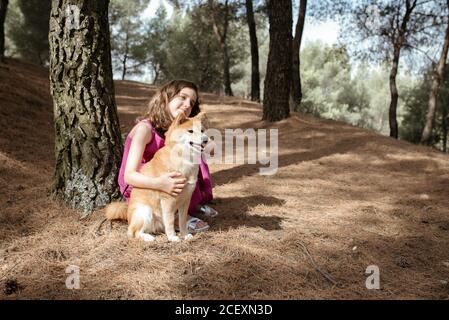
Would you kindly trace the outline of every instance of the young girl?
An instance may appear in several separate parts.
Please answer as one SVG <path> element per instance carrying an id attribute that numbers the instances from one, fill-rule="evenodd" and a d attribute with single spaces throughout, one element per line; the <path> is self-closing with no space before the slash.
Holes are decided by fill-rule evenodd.
<path id="1" fill-rule="evenodd" d="M 133 187 L 156 189 L 176 197 L 184 188 L 186 181 L 179 172 L 171 172 L 158 177 L 149 177 L 139 173 L 139 168 L 152 159 L 157 150 L 164 146 L 164 135 L 171 123 L 180 112 L 184 112 L 186 116 L 191 117 L 197 115 L 200 111 L 197 86 L 193 83 L 185 80 L 173 80 L 158 90 L 149 103 L 148 110 L 143 119 L 135 125 L 126 138 L 120 171 L 118 180 L 121 193 L 128 202 Z M 192 197 L 189 209 L 188 226 L 189 232 L 193 233 L 207 230 L 209 226 L 204 220 L 191 216 L 201 212 L 210 217 L 214 217 L 219 213 L 205 204 L 213 199 L 212 191 L 211 178 L 207 164 L 201 158 L 197 185 Z"/>

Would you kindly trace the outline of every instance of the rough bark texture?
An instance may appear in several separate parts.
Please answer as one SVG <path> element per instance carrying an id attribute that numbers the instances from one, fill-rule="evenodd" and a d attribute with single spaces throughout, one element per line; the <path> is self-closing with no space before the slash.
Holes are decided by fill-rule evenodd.
<path id="1" fill-rule="evenodd" d="M 397 108 L 398 100 L 399 96 L 396 81 L 399 63 L 401 49 L 405 43 L 406 39 L 406 34 L 410 17 L 416 5 L 417 1 L 406 0 L 406 10 L 399 29 L 398 37 L 395 39 L 392 63 L 392 67 L 390 73 L 390 87 L 391 99 L 389 111 L 390 137 L 397 139 L 398 137 Z"/>
<path id="2" fill-rule="evenodd" d="M 259 64 L 258 43 L 256 31 L 256 25 L 254 17 L 252 0 L 246 0 L 246 13 L 249 30 L 250 39 L 251 53 L 252 70 L 251 77 L 251 101 L 260 101 L 260 81 Z"/>
<path id="3" fill-rule="evenodd" d="M 434 77 L 429 98 L 427 115 L 426 116 L 426 122 L 421 138 L 421 144 L 431 144 L 431 139 L 435 116 L 437 105 L 438 90 L 442 81 L 449 47 L 449 20 L 448 25 L 445 32 L 445 36 L 444 43 L 440 57 Z M 449 0 L 446 2 L 449 10 Z"/>
<path id="4" fill-rule="evenodd" d="M 220 46 L 222 52 L 223 62 L 223 68 L 224 84 L 225 94 L 229 96 L 233 96 L 231 85 L 230 72 L 230 62 L 227 43 L 227 33 L 229 21 L 229 13 L 228 0 L 225 1 L 224 10 L 225 8 L 224 16 L 224 20 L 223 25 L 221 30 L 217 19 L 216 12 L 215 4 L 213 0 L 208 0 L 209 6 L 212 12 L 213 28 L 215 34 Z"/>
<path id="5" fill-rule="evenodd" d="M 53 195 L 86 214 L 118 197 L 117 178 L 121 157 L 122 147 L 113 86 L 108 18 L 108 0 L 91 1 L 87 0 L 53 0 L 50 21 L 49 41 L 50 45 L 50 82 L 54 105 L 55 141 L 55 170 L 52 191 Z M 80 11 L 79 30 L 65 25 L 70 19 L 66 13 L 67 5 L 76 5 Z"/>
<path id="6" fill-rule="evenodd" d="M 293 104 L 294 104 L 293 109 L 298 111 L 301 103 L 302 97 L 302 92 L 300 74 L 300 50 L 305 21 L 306 12 L 307 4 L 307 0 L 301 0 L 300 5 L 298 17 L 295 30 L 295 36 L 293 40 L 292 49 L 292 89 L 291 93 Z"/>
<path id="7" fill-rule="evenodd" d="M 289 101 L 289 97 L 291 85 L 291 81 L 292 39 L 292 5 L 290 0 L 268 0 L 267 4 L 269 20 L 269 33 L 270 39 L 267 69 L 264 86 L 263 111 L 263 120 L 267 120 L 272 122 L 282 120 L 290 116 Z"/>
<path id="8" fill-rule="evenodd" d="M 443 113 L 442 116 L 442 130 L 443 138 L 442 136 L 443 142 L 443 152 L 447 153 L 447 147 L 448 129 L 448 123 L 449 117 L 447 113 Z"/>
<path id="9" fill-rule="evenodd" d="M 7 12 L 8 0 L 1 0 L 0 5 L 0 62 L 4 62 L 5 42 L 4 25 L 6 17 Z"/>

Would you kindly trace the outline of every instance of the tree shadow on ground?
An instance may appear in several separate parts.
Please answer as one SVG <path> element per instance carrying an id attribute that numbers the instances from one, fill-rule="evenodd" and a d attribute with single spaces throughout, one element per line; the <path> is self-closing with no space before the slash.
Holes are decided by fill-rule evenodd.
<path id="1" fill-rule="evenodd" d="M 282 218 L 277 215 L 270 215 L 249 213 L 252 209 L 260 205 L 265 206 L 280 206 L 285 204 L 285 200 L 270 196 L 256 195 L 244 197 L 216 198 L 214 201 L 214 206 L 220 214 L 215 218 L 209 219 L 211 226 L 211 230 L 226 230 L 231 228 L 235 228 L 243 226 L 251 228 L 252 227 L 258 227 L 267 230 L 280 230 Z"/>
<path id="2" fill-rule="evenodd" d="M 278 168 L 285 167 L 294 164 L 306 161 L 311 161 L 326 157 L 336 153 L 343 154 L 362 146 L 368 142 L 367 137 L 362 137 L 343 139 L 331 145 L 327 143 L 322 143 L 322 147 L 314 149 L 310 151 L 304 151 L 278 156 Z M 222 185 L 238 181 L 242 177 L 254 175 L 259 173 L 259 169 L 263 166 L 257 165 L 252 165 L 244 164 L 212 173 L 212 181 L 214 181 L 214 185 Z"/>

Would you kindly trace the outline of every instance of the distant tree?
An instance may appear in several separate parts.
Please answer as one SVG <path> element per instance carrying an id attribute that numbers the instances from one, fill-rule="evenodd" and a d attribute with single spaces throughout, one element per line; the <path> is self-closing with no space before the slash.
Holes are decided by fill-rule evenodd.
<path id="1" fill-rule="evenodd" d="M 298 18 L 296 23 L 295 34 L 292 45 L 292 85 L 291 94 L 292 100 L 294 104 L 294 110 L 298 110 L 301 103 L 302 97 L 302 93 L 300 71 L 300 50 L 305 21 L 307 6 L 307 0 L 300 0 L 300 4 L 299 9 Z"/>
<path id="2" fill-rule="evenodd" d="M 103 206 L 119 195 L 117 187 L 117 177 L 121 160 L 122 146 L 113 86 L 110 46 L 110 36 L 108 20 L 108 0 L 52 0 L 49 40 L 50 44 L 50 86 L 54 107 L 55 137 L 55 168 L 51 193 L 86 214 L 99 207 Z"/>
<path id="3" fill-rule="evenodd" d="M 396 80 L 400 63 L 401 55 L 405 52 L 410 52 L 419 47 L 430 45 L 433 39 L 429 35 L 429 30 L 439 23 L 441 13 L 436 10 L 439 6 L 437 2 L 425 0 L 369 0 L 346 7 L 339 5 L 348 18 L 344 18 L 342 38 L 353 47 L 358 55 L 372 59 L 387 61 L 391 64 L 389 77 L 390 93 L 389 118 L 390 128 L 390 137 L 398 138 L 397 110 L 399 95 Z"/>
<path id="4" fill-rule="evenodd" d="M 263 111 L 263 120 L 267 120 L 272 122 L 282 120 L 290 116 L 289 100 L 291 84 L 292 70 L 292 5 L 291 0 L 267 0 L 267 5 L 269 20 L 269 31 L 270 39 L 267 69 L 264 86 Z"/>
<path id="5" fill-rule="evenodd" d="M 437 105 L 438 90 L 442 81 L 447 58 L 448 54 L 449 44 L 449 19 L 447 19 L 447 25 L 445 33 L 444 41 L 438 64 L 437 65 L 433 79 L 428 105 L 428 109 L 426 117 L 426 122 L 421 138 L 420 142 L 425 144 L 429 144 L 431 140 L 431 135 L 433 127 L 434 121 Z M 447 10 L 449 10 L 449 0 L 447 0 Z"/>
<path id="6" fill-rule="evenodd" d="M 126 0 L 112 0 L 110 8 L 111 34 L 111 42 L 112 56 L 115 62 L 115 69 L 121 71 L 121 79 L 125 80 L 127 74 L 142 74 L 143 66 L 149 62 L 148 53 L 146 50 L 146 36 L 144 28 L 144 23 L 140 16 L 143 11 L 148 4 L 149 0 L 136 0 L 132 1 Z"/>
<path id="7" fill-rule="evenodd" d="M 225 94 L 229 96 L 233 96 L 231 85 L 230 62 L 229 52 L 228 45 L 228 30 L 230 21 L 234 15 L 233 11 L 233 7 L 229 5 L 229 1 L 225 0 L 224 5 L 214 0 L 208 0 L 209 9 L 213 24 L 213 30 L 219 43 L 221 50 L 223 62 L 223 74 L 224 88 Z"/>
<path id="8" fill-rule="evenodd" d="M 251 51 L 251 101 L 260 101 L 260 84 L 259 61 L 259 52 L 256 29 L 256 24 L 254 16 L 253 7 L 253 0 L 246 0 L 246 12 L 247 22 L 249 30 L 250 41 Z"/>
<path id="9" fill-rule="evenodd" d="M 157 9 L 155 17 L 150 20 L 146 26 L 145 35 L 143 40 L 144 44 L 143 48 L 146 52 L 150 61 L 150 64 L 153 75 L 153 85 L 167 81 L 167 71 L 168 39 L 171 33 L 169 29 L 169 22 L 167 19 L 167 13 L 164 7 L 161 7 Z"/>
<path id="10" fill-rule="evenodd" d="M 418 84 L 409 89 L 404 91 L 405 107 L 405 111 L 400 132 L 402 139 L 415 143 L 420 143 L 423 130 L 426 124 L 426 114 L 428 110 L 428 103 L 432 85 L 432 79 L 434 75 L 435 66 L 430 66 L 424 77 L 420 80 Z M 430 136 L 428 144 L 444 152 L 448 152 L 447 145 L 449 123 L 448 119 L 449 113 L 449 68 L 447 64 L 444 69 L 443 77 L 439 89 L 439 93 L 437 97 L 436 106 L 433 129 Z"/>
<path id="11" fill-rule="evenodd" d="M 13 10 L 15 14 L 11 15 L 11 19 L 8 19 L 8 36 L 14 46 L 16 53 L 23 59 L 37 64 L 44 65 L 48 64 L 48 45 L 49 19 L 50 15 L 51 1 L 33 0 L 18 0 L 11 3 L 18 8 Z"/>
<path id="12" fill-rule="evenodd" d="M 177 78 L 186 78 L 198 84 L 202 90 L 213 92 L 222 92 L 224 79 L 223 57 L 222 50 L 213 30 L 213 23 L 208 2 L 192 4 L 183 14 L 173 15 L 168 19 L 168 25 L 161 21 L 161 28 L 153 28 L 153 30 L 161 30 L 150 36 L 160 40 L 162 66 L 159 75 L 159 81 Z M 227 33 L 227 45 L 229 61 L 230 83 L 237 83 L 243 76 L 240 63 L 247 57 L 247 51 L 242 49 L 242 43 L 239 38 L 242 28 L 238 20 L 233 18 L 229 22 Z"/>
<path id="13" fill-rule="evenodd" d="M 0 62 L 4 62 L 5 44 L 5 36 L 4 27 L 7 11 L 8 4 L 8 0 L 1 0 L 0 3 Z"/>

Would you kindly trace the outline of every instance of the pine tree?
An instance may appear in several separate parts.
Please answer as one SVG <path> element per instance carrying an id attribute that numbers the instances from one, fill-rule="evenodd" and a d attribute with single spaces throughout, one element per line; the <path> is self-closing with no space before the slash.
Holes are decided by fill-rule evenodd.
<path id="1" fill-rule="evenodd" d="M 113 198 L 118 196 L 117 180 L 122 150 L 112 77 L 111 56 L 110 50 L 107 0 L 52 0 L 49 40 L 50 44 L 50 84 L 54 107 L 55 137 L 55 167 L 52 192 L 55 197 L 62 199 L 73 207 L 87 214 L 94 209 L 105 205 Z"/>

